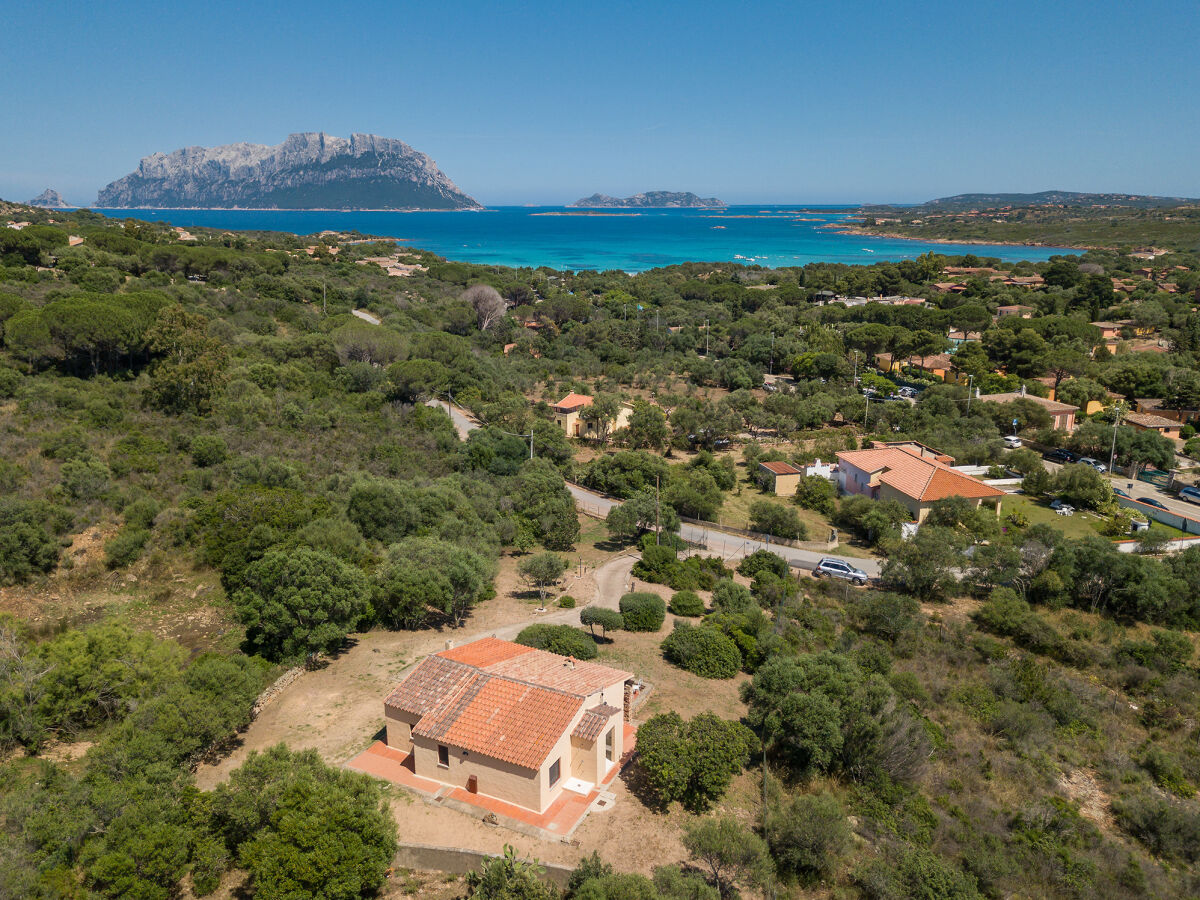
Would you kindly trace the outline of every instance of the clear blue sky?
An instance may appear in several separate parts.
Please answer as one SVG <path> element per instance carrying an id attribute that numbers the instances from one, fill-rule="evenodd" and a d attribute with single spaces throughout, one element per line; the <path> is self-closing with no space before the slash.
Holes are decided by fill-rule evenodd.
<path id="1" fill-rule="evenodd" d="M 689 190 L 735 202 L 905 202 L 970 191 L 1086 190 L 1200 196 L 1200 8 L 1195 0 L 987 2 L 622 2 L 254 3 L 73 2 L 9 3 L 0 14 L 0 198 L 23 200 L 52 185 L 73 202 L 91 203 L 99 186 L 126 174 L 149 152 L 243 141 L 275 144 L 294 131 L 369 132 L 402 139 L 428 154 L 466 191 L 487 204 L 564 203 L 595 191 L 623 195 L 646 189 Z"/>

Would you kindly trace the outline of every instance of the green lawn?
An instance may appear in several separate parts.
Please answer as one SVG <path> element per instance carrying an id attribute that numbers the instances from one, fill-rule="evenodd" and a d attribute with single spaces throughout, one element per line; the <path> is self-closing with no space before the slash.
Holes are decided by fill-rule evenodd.
<path id="1" fill-rule="evenodd" d="M 1046 502 L 1038 501 L 1023 495 L 1007 495 L 1002 502 L 1002 517 L 1014 512 L 1020 512 L 1027 518 L 1030 524 L 1047 524 L 1061 531 L 1065 536 L 1075 539 L 1100 534 L 1101 517 L 1092 511 L 1078 510 L 1071 516 L 1059 516 Z M 1152 523 L 1151 532 L 1163 532 L 1173 537 L 1179 537 L 1184 535 L 1183 531 L 1158 523 Z"/>

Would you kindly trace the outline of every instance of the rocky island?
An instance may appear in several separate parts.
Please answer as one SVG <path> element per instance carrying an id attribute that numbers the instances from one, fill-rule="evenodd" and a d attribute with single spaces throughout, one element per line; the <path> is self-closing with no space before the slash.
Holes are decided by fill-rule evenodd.
<path id="1" fill-rule="evenodd" d="M 168 154 L 156 153 L 143 158 L 135 171 L 101 189 L 95 205 L 100 208 L 179 208 L 443 210 L 483 209 L 482 205 L 459 189 L 428 156 L 399 140 L 357 133 L 347 139 L 320 133 L 299 133 L 274 146 L 240 143 L 209 148 L 187 147 Z"/>
<path id="2" fill-rule="evenodd" d="M 625 198 L 617 198 L 598 193 L 570 204 L 570 208 L 724 208 L 727 204 L 716 198 L 702 198 L 691 192 L 652 191 L 638 194 Z"/>
<path id="3" fill-rule="evenodd" d="M 48 188 L 28 203 L 31 206 L 50 209 L 64 209 L 71 208 L 58 191 Z"/>

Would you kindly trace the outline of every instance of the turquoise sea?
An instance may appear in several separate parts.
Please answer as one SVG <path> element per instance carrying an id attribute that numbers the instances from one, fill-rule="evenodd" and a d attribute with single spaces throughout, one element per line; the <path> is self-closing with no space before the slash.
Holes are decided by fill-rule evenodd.
<path id="1" fill-rule="evenodd" d="M 418 212 L 231 210 L 97 210 L 113 217 L 166 221 L 182 227 L 201 226 L 234 230 L 268 230 L 310 234 L 325 230 L 356 231 L 393 238 L 404 244 L 430 251 L 452 260 L 520 267 L 638 271 L 685 262 L 731 261 L 777 267 L 817 262 L 865 264 L 914 258 L 932 249 L 945 254 L 974 254 L 1010 260 L 1044 260 L 1053 255 L 1072 252 L 1061 248 L 957 244 L 931 244 L 915 241 L 845 235 L 820 226 L 843 222 L 852 212 L 851 206 L 735 206 L 720 210 L 680 209 L 616 211 L 602 215 L 579 215 L 560 207 L 500 207 L 470 212 Z"/>

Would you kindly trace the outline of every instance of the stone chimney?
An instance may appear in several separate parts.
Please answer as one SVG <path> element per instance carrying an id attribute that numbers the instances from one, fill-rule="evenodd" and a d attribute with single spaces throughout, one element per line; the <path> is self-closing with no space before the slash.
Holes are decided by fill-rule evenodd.
<path id="1" fill-rule="evenodd" d="M 627 722 L 631 721 L 632 704 L 633 694 L 633 683 L 627 680 L 624 684 L 623 709 L 623 719 Z"/>
<path id="2" fill-rule="evenodd" d="M 444 649 L 448 651 L 454 647 L 454 641 L 448 638 L 445 642 L 445 647 Z"/>

